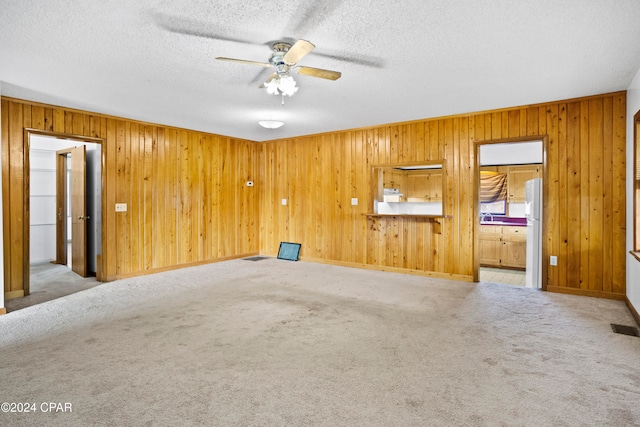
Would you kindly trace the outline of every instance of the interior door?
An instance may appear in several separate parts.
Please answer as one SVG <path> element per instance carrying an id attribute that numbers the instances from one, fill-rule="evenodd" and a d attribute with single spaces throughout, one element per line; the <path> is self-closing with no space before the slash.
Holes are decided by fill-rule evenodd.
<path id="1" fill-rule="evenodd" d="M 87 277 L 87 228 L 86 203 L 86 148 L 84 145 L 71 149 L 71 214 L 72 232 L 71 236 L 72 240 L 72 270 L 77 274 L 83 277 Z"/>
<path id="2" fill-rule="evenodd" d="M 70 149 L 56 151 L 56 263 L 66 265 L 68 256 L 67 251 L 67 164 L 67 156 L 70 152 Z"/>

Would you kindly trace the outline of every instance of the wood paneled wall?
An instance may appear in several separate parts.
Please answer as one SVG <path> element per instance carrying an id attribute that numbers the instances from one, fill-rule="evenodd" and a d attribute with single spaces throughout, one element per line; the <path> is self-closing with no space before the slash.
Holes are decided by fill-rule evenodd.
<path id="1" fill-rule="evenodd" d="M 550 254 L 558 256 L 558 266 L 545 268 L 547 289 L 555 291 L 618 298 L 625 295 L 625 136 L 626 92 L 619 92 L 585 98 L 479 113 L 267 142 L 262 144 L 261 162 L 264 173 L 261 218 L 261 253 L 275 254 L 280 241 L 302 242 L 301 257 L 310 260 L 471 279 L 474 272 L 474 216 L 473 195 L 476 189 L 475 143 L 537 136 L 546 137 L 544 263 Z M 402 218 L 367 218 L 364 214 L 372 211 L 372 166 L 387 163 L 411 162 L 443 159 L 445 163 L 444 213 L 452 217 L 440 220 L 442 228 L 422 219 Z M 358 198 L 358 206 L 351 206 L 350 198 Z"/>
<path id="2" fill-rule="evenodd" d="M 474 194 L 476 187 L 475 142 L 539 136 L 546 137 L 544 256 L 558 255 L 558 266 L 545 268 L 548 290 L 617 298 L 625 295 L 625 92 L 578 99 L 296 138 L 257 143 L 16 100 L 2 97 L 2 154 L 5 248 L 5 292 L 24 289 L 28 251 L 25 227 L 25 128 L 103 139 L 104 173 L 103 191 L 104 209 L 102 269 L 105 277 L 114 278 L 256 253 L 276 255 L 280 241 L 302 242 L 302 259 L 363 267 L 426 274 L 470 280 L 474 273 Z M 370 218 L 364 215 L 372 211 L 372 166 L 391 163 L 433 161 L 444 159 L 444 217 L 439 223 L 415 218 Z M 114 213 L 115 203 L 128 203 L 128 213 Z M 255 180 L 256 187 L 245 187 L 246 180 Z M 351 198 L 358 198 L 358 205 L 351 206 Z"/>
<path id="3" fill-rule="evenodd" d="M 103 233 L 102 274 L 109 279 L 257 253 L 259 249 L 259 201 L 257 188 L 245 186 L 246 180 L 257 180 L 259 147 L 254 142 L 162 126 L 6 98 L 2 98 L 2 158 L 5 247 L 5 293 L 23 290 L 28 279 L 28 236 L 25 227 L 27 208 L 25 196 L 28 173 L 25 169 L 27 150 L 25 130 L 29 128 L 60 134 L 101 138 L 103 154 Z M 115 203 L 128 203 L 127 213 L 115 213 Z"/>

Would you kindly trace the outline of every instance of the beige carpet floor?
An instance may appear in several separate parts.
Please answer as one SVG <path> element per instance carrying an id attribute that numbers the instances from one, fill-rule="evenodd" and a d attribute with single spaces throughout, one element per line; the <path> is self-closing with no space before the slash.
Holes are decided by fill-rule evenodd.
<path id="1" fill-rule="evenodd" d="M 85 278 L 78 275 L 65 265 L 53 264 L 47 262 L 43 263 L 30 264 L 30 294 L 26 297 L 10 299 L 5 301 L 6 312 L 10 312 L 41 303 L 65 296 L 100 285 L 101 283 L 96 281 L 96 277 L 89 277 Z"/>
<path id="2" fill-rule="evenodd" d="M 270 426 L 275 425 L 310 426 L 621 426 L 640 425 L 640 338 L 613 333 L 609 323 L 636 325 L 623 302 L 548 293 L 519 287 L 484 283 L 476 284 L 270 258 L 259 262 L 236 260 L 113 282 L 0 316 L 0 402 L 34 403 L 35 413 L 0 412 L 0 425 L 105 426 Z"/>

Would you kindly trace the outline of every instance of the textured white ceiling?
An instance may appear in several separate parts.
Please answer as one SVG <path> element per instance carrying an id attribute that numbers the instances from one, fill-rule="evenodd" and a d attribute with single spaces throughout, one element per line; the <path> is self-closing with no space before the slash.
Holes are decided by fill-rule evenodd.
<path id="1" fill-rule="evenodd" d="M 626 89 L 640 66 L 640 3 L 636 0 L 418 0 L 375 2 L 369 0 L 289 1 L 257 0 L 228 1 L 194 0 L 0 0 L 0 84 L 4 95 L 258 141 L 577 97 Z M 267 62 L 272 41 L 295 41 L 301 37 L 314 43 L 317 49 L 301 60 L 301 65 L 342 71 L 342 78 L 334 81 L 296 75 L 300 91 L 281 105 L 281 99 L 257 88 L 270 72 L 264 68 L 215 60 L 216 55 Z M 267 118 L 281 119 L 287 124 L 278 130 L 261 129 L 256 121 Z"/>

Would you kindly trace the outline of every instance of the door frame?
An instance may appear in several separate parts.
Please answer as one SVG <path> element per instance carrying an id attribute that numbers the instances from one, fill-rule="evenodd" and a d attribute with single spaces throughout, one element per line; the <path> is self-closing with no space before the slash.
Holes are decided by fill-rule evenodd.
<path id="1" fill-rule="evenodd" d="M 24 128 L 24 167 L 23 192 L 24 196 L 23 211 L 23 233 L 24 238 L 23 253 L 23 258 L 24 296 L 30 295 L 30 174 L 30 153 L 31 143 L 30 139 L 31 135 L 36 135 L 49 137 L 53 137 L 57 139 L 82 142 L 101 144 L 101 199 L 102 211 L 101 220 L 102 224 L 100 232 L 104 238 L 105 232 L 105 211 L 106 193 L 104 188 L 105 180 L 106 146 L 104 138 L 76 135 L 30 128 Z M 104 271 L 103 265 L 99 265 L 105 258 L 105 240 L 103 237 L 101 250 L 102 256 L 97 258 L 96 265 L 97 270 Z"/>
<path id="2" fill-rule="evenodd" d="M 543 261 L 548 259 L 546 239 L 544 234 L 547 229 L 548 214 L 547 210 L 548 196 L 547 192 L 548 187 L 547 184 L 548 174 L 547 169 L 548 135 L 532 135 L 522 137 L 488 140 L 474 141 L 474 160 L 475 172 L 474 176 L 473 207 L 472 211 L 473 219 L 472 225 L 473 247 L 473 282 L 479 282 L 480 259 L 478 251 L 479 251 L 480 204 L 479 196 L 480 188 L 480 146 L 489 144 L 508 143 L 523 143 L 537 141 L 542 141 L 542 164 L 543 204 L 542 209 L 543 217 L 541 225 L 542 229 L 542 239 L 541 243 L 542 247 L 542 278 L 541 289 L 547 291 L 547 275 L 548 263 Z"/>

